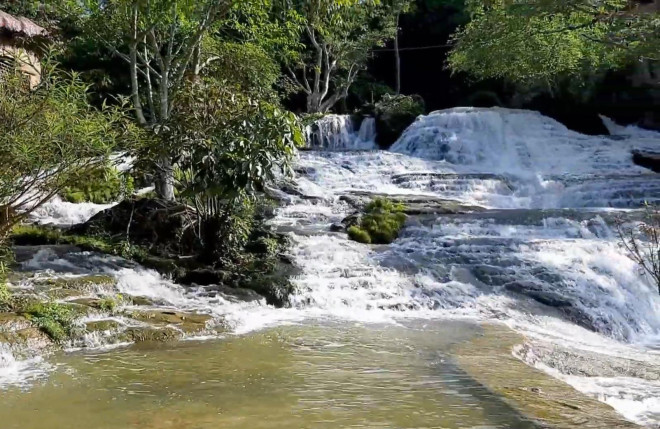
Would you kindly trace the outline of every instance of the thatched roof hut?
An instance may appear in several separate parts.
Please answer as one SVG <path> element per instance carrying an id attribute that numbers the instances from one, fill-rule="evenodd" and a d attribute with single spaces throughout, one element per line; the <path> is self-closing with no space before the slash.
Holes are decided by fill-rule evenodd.
<path id="1" fill-rule="evenodd" d="M 7 13 L 0 10 L 0 74 L 18 69 L 26 75 L 29 81 L 29 86 L 34 87 L 38 85 L 41 79 L 41 67 L 39 59 L 39 55 L 44 42 L 48 36 L 48 32 L 43 28 L 26 18 L 22 17 L 15 17 Z"/>
<path id="2" fill-rule="evenodd" d="M 40 36 L 45 36 L 48 34 L 46 30 L 25 17 L 15 17 L 7 13 L 0 10 L 0 30 L 14 36 L 21 36 L 30 38 Z"/>

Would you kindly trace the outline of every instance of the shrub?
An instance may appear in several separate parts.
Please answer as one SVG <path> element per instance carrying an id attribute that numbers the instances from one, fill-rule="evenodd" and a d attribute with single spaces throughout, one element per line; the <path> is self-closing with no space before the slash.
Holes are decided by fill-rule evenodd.
<path id="1" fill-rule="evenodd" d="M 51 302 L 49 303 L 39 303 L 33 304 L 23 312 L 29 319 L 53 340 L 59 342 L 63 341 L 70 336 L 73 328 L 73 314 L 70 308 L 58 303 Z"/>
<path id="2" fill-rule="evenodd" d="M 133 193 L 134 191 L 134 181 L 132 177 L 122 173 L 112 166 L 105 166 L 93 170 L 77 177 L 71 186 L 65 187 L 62 192 L 62 196 L 65 201 L 76 203 L 89 202 L 99 204 L 105 204 L 117 201 Z"/>
<path id="3" fill-rule="evenodd" d="M 134 142 L 143 132 L 133 125 L 123 105 L 112 107 L 106 106 L 100 111 L 89 106 L 87 88 L 77 75 L 56 72 L 51 64 L 46 61 L 43 66 L 43 81 L 34 91 L 27 91 L 21 77 L 6 73 L 0 81 L 0 166 L 0 210 L 0 237 L 28 216 L 34 210 L 67 187 L 88 180 L 88 173 L 101 165 L 125 142 Z"/>
<path id="4" fill-rule="evenodd" d="M 349 236 L 352 240 L 363 243 L 386 244 L 392 243 L 396 239 L 406 220 L 406 215 L 404 214 L 405 206 L 400 203 L 395 203 L 389 200 L 382 198 L 376 198 L 365 207 L 365 213 L 360 222 L 359 226 L 351 226 L 348 231 Z"/>
<path id="5" fill-rule="evenodd" d="M 366 231 L 359 227 L 354 225 L 348 229 L 348 234 L 351 239 L 357 242 L 365 244 L 371 244 L 371 239 L 370 234 Z"/>
<path id="6" fill-rule="evenodd" d="M 377 135 L 379 144 L 386 149 L 397 140 L 406 128 L 412 124 L 419 115 L 424 114 L 425 110 L 424 101 L 417 95 L 410 96 L 402 95 L 386 95 L 375 105 Z"/>

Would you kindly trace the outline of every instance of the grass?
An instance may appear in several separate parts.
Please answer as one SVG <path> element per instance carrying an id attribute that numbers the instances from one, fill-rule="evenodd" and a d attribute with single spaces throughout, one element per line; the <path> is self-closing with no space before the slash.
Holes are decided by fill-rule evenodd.
<path id="1" fill-rule="evenodd" d="M 405 208 L 403 204 L 393 202 L 384 198 L 377 198 L 366 206 L 364 215 L 361 219 L 359 225 L 351 226 L 348 230 L 349 238 L 355 241 L 366 244 L 390 244 L 397 238 L 406 221 Z"/>

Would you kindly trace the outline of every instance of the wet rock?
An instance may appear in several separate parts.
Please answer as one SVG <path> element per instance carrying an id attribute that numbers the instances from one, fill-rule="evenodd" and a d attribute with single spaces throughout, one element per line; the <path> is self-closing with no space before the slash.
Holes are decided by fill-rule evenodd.
<path id="1" fill-rule="evenodd" d="M 151 306 L 155 304 L 153 300 L 150 298 L 142 296 L 128 296 L 127 299 L 131 303 L 136 306 Z"/>
<path id="2" fill-rule="evenodd" d="M 352 226 L 355 226 L 360 224 L 362 220 L 362 213 L 358 212 L 356 212 L 344 218 L 341 222 L 341 223 L 346 230 Z"/>
<path id="3" fill-rule="evenodd" d="M 32 323 L 23 316 L 15 313 L 0 313 L 0 332 L 15 331 L 28 328 L 32 327 Z"/>
<path id="4" fill-rule="evenodd" d="M 170 327 L 157 328 L 151 327 L 133 327 L 125 330 L 118 338 L 120 341 L 131 342 L 170 342 L 180 340 L 183 336 L 183 332 Z"/>
<path id="5" fill-rule="evenodd" d="M 85 324 L 86 330 L 89 332 L 99 332 L 112 331 L 117 329 L 121 326 L 117 321 L 113 320 L 100 320 L 98 321 L 89 322 Z"/>
<path id="6" fill-rule="evenodd" d="M 124 314 L 133 319 L 152 325 L 158 325 L 162 326 L 173 325 L 183 332 L 188 333 L 197 333 L 203 331 L 207 328 L 207 323 L 213 318 L 206 314 L 188 313 L 166 310 L 159 310 L 141 311 L 131 311 Z"/>
<path id="7" fill-rule="evenodd" d="M 67 277 L 41 279 L 34 281 L 35 290 L 53 299 L 63 299 L 81 295 L 93 291 L 103 290 L 108 292 L 114 290 L 116 286 L 116 280 L 113 276 L 99 275 L 87 275 L 89 276 Z"/>
<path id="8" fill-rule="evenodd" d="M 552 307 L 559 308 L 572 306 L 572 304 L 569 300 L 554 292 L 544 291 L 541 285 L 533 282 L 519 281 L 508 283 L 504 286 L 506 290 L 527 296 L 542 304 Z"/>
<path id="9" fill-rule="evenodd" d="M 223 285 L 212 285 L 207 287 L 205 292 L 206 296 L 211 297 L 220 296 L 228 301 L 237 303 L 240 302 L 257 302 L 265 299 L 264 297 L 255 291 L 250 289 L 240 288 L 234 288 Z"/>
<path id="10" fill-rule="evenodd" d="M 345 230 L 345 226 L 341 224 L 335 223 L 333 223 L 329 228 L 331 232 L 342 232 Z"/>
<path id="11" fill-rule="evenodd" d="M 481 207 L 468 205 L 456 201 L 428 195 L 392 195 L 362 191 L 353 191 L 348 194 L 340 197 L 340 201 L 346 202 L 349 205 L 359 211 L 363 211 L 367 204 L 376 198 L 385 198 L 397 203 L 401 203 L 405 205 L 404 214 L 411 215 L 464 214 L 479 211 L 484 211 L 485 209 Z"/>
<path id="12" fill-rule="evenodd" d="M 660 153 L 654 152 L 636 150 L 632 152 L 632 158 L 634 163 L 642 167 L 647 168 L 657 173 L 660 173 Z"/>

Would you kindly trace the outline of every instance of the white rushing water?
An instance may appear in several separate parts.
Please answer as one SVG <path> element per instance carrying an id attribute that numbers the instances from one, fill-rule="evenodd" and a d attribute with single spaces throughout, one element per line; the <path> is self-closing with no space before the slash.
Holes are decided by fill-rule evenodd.
<path id="1" fill-rule="evenodd" d="M 529 337 L 532 349 L 536 343 L 541 357 L 528 354 L 519 357 L 618 409 L 625 417 L 643 424 L 660 424 L 658 373 L 649 369 L 660 365 L 660 299 L 655 285 L 626 257 L 611 226 L 614 217 L 660 197 L 660 181 L 657 175 L 632 163 L 632 150 L 660 150 L 660 134 L 608 124 L 619 136 L 588 136 L 573 132 L 558 122 L 534 112 L 517 110 L 456 108 L 420 117 L 388 151 L 336 152 L 337 148 L 354 147 L 346 142 L 336 146 L 322 145 L 335 150 L 301 153 L 296 184 L 304 198 L 291 198 L 276 220 L 281 227 L 296 230 L 294 256 L 303 273 L 295 279 L 299 291 L 291 302 L 297 308 L 367 321 L 406 317 L 465 317 L 501 321 Z M 458 216 L 445 215 L 409 224 L 395 244 L 375 250 L 326 231 L 352 211 L 340 198 L 355 192 L 447 198 L 491 209 L 487 212 Z M 547 343 L 575 354 L 558 363 L 540 346 Z M 577 370 L 586 353 L 597 353 L 589 372 Z M 611 367 L 613 361 L 624 363 L 615 371 L 606 371 L 598 366 Z"/>
<path id="2" fill-rule="evenodd" d="M 362 119 L 358 128 L 357 123 L 360 120 L 347 115 L 335 115 L 331 114 L 325 116 L 305 128 L 305 135 L 308 148 L 314 149 L 337 150 L 367 150 L 376 149 L 375 136 L 376 138 L 376 127 L 374 118 L 370 117 L 366 117 Z"/>
<path id="3" fill-rule="evenodd" d="M 220 295 L 209 295 L 204 288 L 184 289 L 150 270 L 123 264 L 110 258 L 83 255 L 61 258 L 44 252 L 33 259 L 33 269 L 109 273 L 117 277 L 121 293 L 158 298 L 165 307 L 206 313 L 241 332 L 312 316 L 367 321 L 394 321 L 405 317 L 424 318 L 464 317 L 505 323 L 531 339 L 527 349 L 516 356 L 614 407 L 629 419 L 648 425 L 660 423 L 660 381 L 651 368 L 660 367 L 660 301 L 656 286 L 639 272 L 619 247 L 611 223 L 616 215 L 630 216 L 644 202 L 660 199 L 659 176 L 632 163 L 631 150 L 660 150 L 660 134 L 620 132 L 621 136 L 587 136 L 569 130 L 558 122 L 532 111 L 460 108 L 437 112 L 419 118 L 388 151 L 376 151 L 374 119 L 366 118 L 358 128 L 349 116 L 329 115 L 307 129 L 308 149 L 299 154 L 293 193 L 287 195 L 272 224 L 293 235 L 292 258 L 301 271 L 293 280 L 298 292 L 290 299 L 291 309 L 275 310 L 260 302 L 236 303 Z M 395 243 L 389 246 L 372 247 L 349 241 L 345 234 L 329 230 L 354 210 L 341 198 L 358 192 L 448 199 L 489 209 L 464 215 L 440 215 L 411 220 Z M 62 207 L 61 213 L 52 208 L 37 216 L 61 225 L 93 215 L 89 207 Z M 588 371 L 581 365 L 590 358 Z M 554 359 L 559 352 L 565 359 Z"/>

